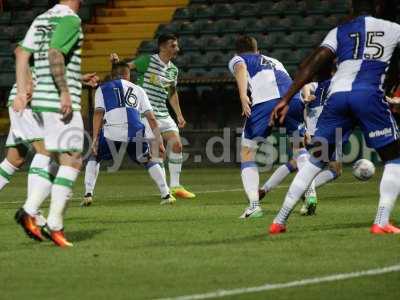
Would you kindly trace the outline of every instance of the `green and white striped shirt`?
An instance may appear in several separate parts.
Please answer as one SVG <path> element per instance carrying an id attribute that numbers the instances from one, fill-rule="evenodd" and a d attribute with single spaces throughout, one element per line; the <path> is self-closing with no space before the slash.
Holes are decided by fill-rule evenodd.
<path id="1" fill-rule="evenodd" d="M 135 68 L 138 73 L 138 83 L 146 92 L 149 98 L 152 107 L 157 118 L 165 118 L 169 116 L 167 102 L 170 96 L 171 88 L 176 87 L 177 86 L 178 70 L 176 66 L 171 62 L 165 64 L 160 58 L 158 54 L 154 54 L 152 55 L 142 55 L 133 61 Z"/>
<path id="2" fill-rule="evenodd" d="M 15 83 L 12 88 L 9 95 L 8 100 L 7 106 L 12 106 L 15 98 L 17 94 L 17 84 Z M 36 77 L 34 67 L 31 67 L 32 81 L 33 81 L 32 84 L 33 85 L 32 88 L 34 88 L 36 84 Z"/>
<path id="3" fill-rule="evenodd" d="M 26 50 L 33 53 L 37 79 L 32 99 L 32 107 L 33 111 L 41 111 L 58 112 L 60 109 L 60 95 L 51 73 L 48 55 L 49 48 L 57 49 L 65 55 L 65 65 L 66 73 L 65 75 L 72 101 L 72 109 L 79 112 L 80 106 L 82 86 L 81 81 L 81 48 L 83 41 L 83 34 L 81 26 L 81 21 L 77 14 L 66 5 L 59 4 L 35 18 L 20 46 Z"/>

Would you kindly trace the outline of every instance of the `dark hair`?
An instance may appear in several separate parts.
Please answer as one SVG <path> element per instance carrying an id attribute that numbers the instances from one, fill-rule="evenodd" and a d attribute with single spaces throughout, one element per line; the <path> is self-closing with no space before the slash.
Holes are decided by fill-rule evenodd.
<path id="1" fill-rule="evenodd" d="M 257 42 L 255 38 L 250 36 L 244 35 L 245 36 L 240 36 L 236 41 L 236 49 L 237 53 L 254 52 L 256 52 L 258 48 L 257 46 Z"/>
<path id="2" fill-rule="evenodd" d="M 121 62 L 114 63 L 112 64 L 111 77 L 114 78 L 118 78 L 122 75 L 126 68 L 127 69 L 129 70 L 129 66 L 128 63 L 120 61 Z"/>
<path id="3" fill-rule="evenodd" d="M 178 39 L 174 34 L 161 34 L 158 38 L 157 43 L 158 47 L 159 47 L 166 42 L 170 40 L 174 40 L 174 41 Z"/>
<path id="4" fill-rule="evenodd" d="M 358 14 L 365 13 L 375 14 L 375 7 L 378 2 L 377 0 L 352 0 L 352 5 L 354 12 Z"/>

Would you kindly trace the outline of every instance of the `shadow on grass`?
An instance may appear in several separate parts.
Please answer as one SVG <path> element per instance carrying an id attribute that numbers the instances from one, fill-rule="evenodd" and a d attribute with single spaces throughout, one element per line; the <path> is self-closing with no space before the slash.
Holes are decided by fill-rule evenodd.
<path id="1" fill-rule="evenodd" d="M 93 237 L 106 231 L 106 229 L 95 229 L 93 230 L 82 230 L 72 231 L 68 231 L 67 234 L 68 239 L 74 242 L 78 242 L 88 240 L 93 239 Z"/>
<path id="2" fill-rule="evenodd" d="M 349 229 L 368 228 L 370 227 L 372 223 L 370 222 L 356 222 L 352 223 L 348 223 L 336 224 L 325 225 L 311 226 L 307 227 L 304 231 L 327 231 L 332 230 Z"/>

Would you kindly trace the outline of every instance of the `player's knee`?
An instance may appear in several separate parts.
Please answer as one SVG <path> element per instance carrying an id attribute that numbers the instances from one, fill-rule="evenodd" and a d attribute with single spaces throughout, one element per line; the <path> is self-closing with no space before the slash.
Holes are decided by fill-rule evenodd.
<path id="1" fill-rule="evenodd" d="M 176 143 L 175 141 L 172 147 L 172 151 L 175 153 L 181 153 L 183 149 L 182 144 L 180 141 L 176 141 Z"/>
<path id="2" fill-rule="evenodd" d="M 255 157 L 256 150 L 246 147 L 242 147 L 241 152 L 241 161 L 244 162 L 250 161 L 254 161 Z"/>
<path id="3" fill-rule="evenodd" d="M 19 168 L 24 164 L 25 160 L 26 159 L 20 156 L 16 157 L 11 157 L 13 158 L 7 157 L 7 159 L 15 168 Z"/>
<path id="4" fill-rule="evenodd" d="M 59 164 L 62 165 L 68 166 L 78 170 L 80 170 L 82 166 L 83 162 L 82 157 L 80 153 L 64 153 L 59 156 Z"/>
<path id="5" fill-rule="evenodd" d="M 297 164 L 295 159 L 290 159 L 286 164 L 287 167 L 291 173 L 296 171 L 297 169 Z"/>

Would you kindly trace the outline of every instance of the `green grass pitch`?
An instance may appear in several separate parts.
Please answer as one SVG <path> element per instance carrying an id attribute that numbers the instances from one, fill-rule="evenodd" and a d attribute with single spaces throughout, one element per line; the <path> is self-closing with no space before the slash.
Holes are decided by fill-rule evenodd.
<path id="1" fill-rule="evenodd" d="M 257 286 L 269 283 L 284 283 L 304 279 L 392 266 L 400 263 L 400 236 L 372 236 L 368 231 L 374 217 L 377 204 L 380 170 L 374 178 L 367 182 L 361 182 L 352 178 L 350 169 L 346 169 L 343 176 L 334 183 L 319 189 L 319 204 L 316 217 L 300 217 L 297 207 L 288 224 L 288 233 L 278 236 L 267 236 L 267 229 L 282 202 L 289 180 L 270 194 L 264 202 L 265 217 L 257 220 L 241 220 L 237 218 L 243 211 L 247 203 L 241 186 L 239 167 L 222 169 L 185 169 L 182 175 L 184 184 L 199 194 L 195 200 L 180 200 L 174 206 L 160 207 L 156 189 L 145 171 L 139 170 L 100 174 L 94 206 L 80 209 L 79 202 L 83 192 L 82 175 L 76 186 L 65 221 L 67 237 L 74 242 L 74 249 L 58 249 L 49 242 L 38 243 L 27 239 L 13 220 L 13 215 L 25 197 L 26 173 L 19 173 L 0 195 L 0 299 L 152 299 L 205 293 L 223 289 L 233 289 Z M 225 299 L 400 299 L 400 272 L 395 272 L 373 276 L 350 279 L 341 281 L 230 296 Z M 394 221 L 400 221 L 399 203 L 393 214 Z M 264 181 L 269 174 L 263 173 L 260 178 Z"/>

